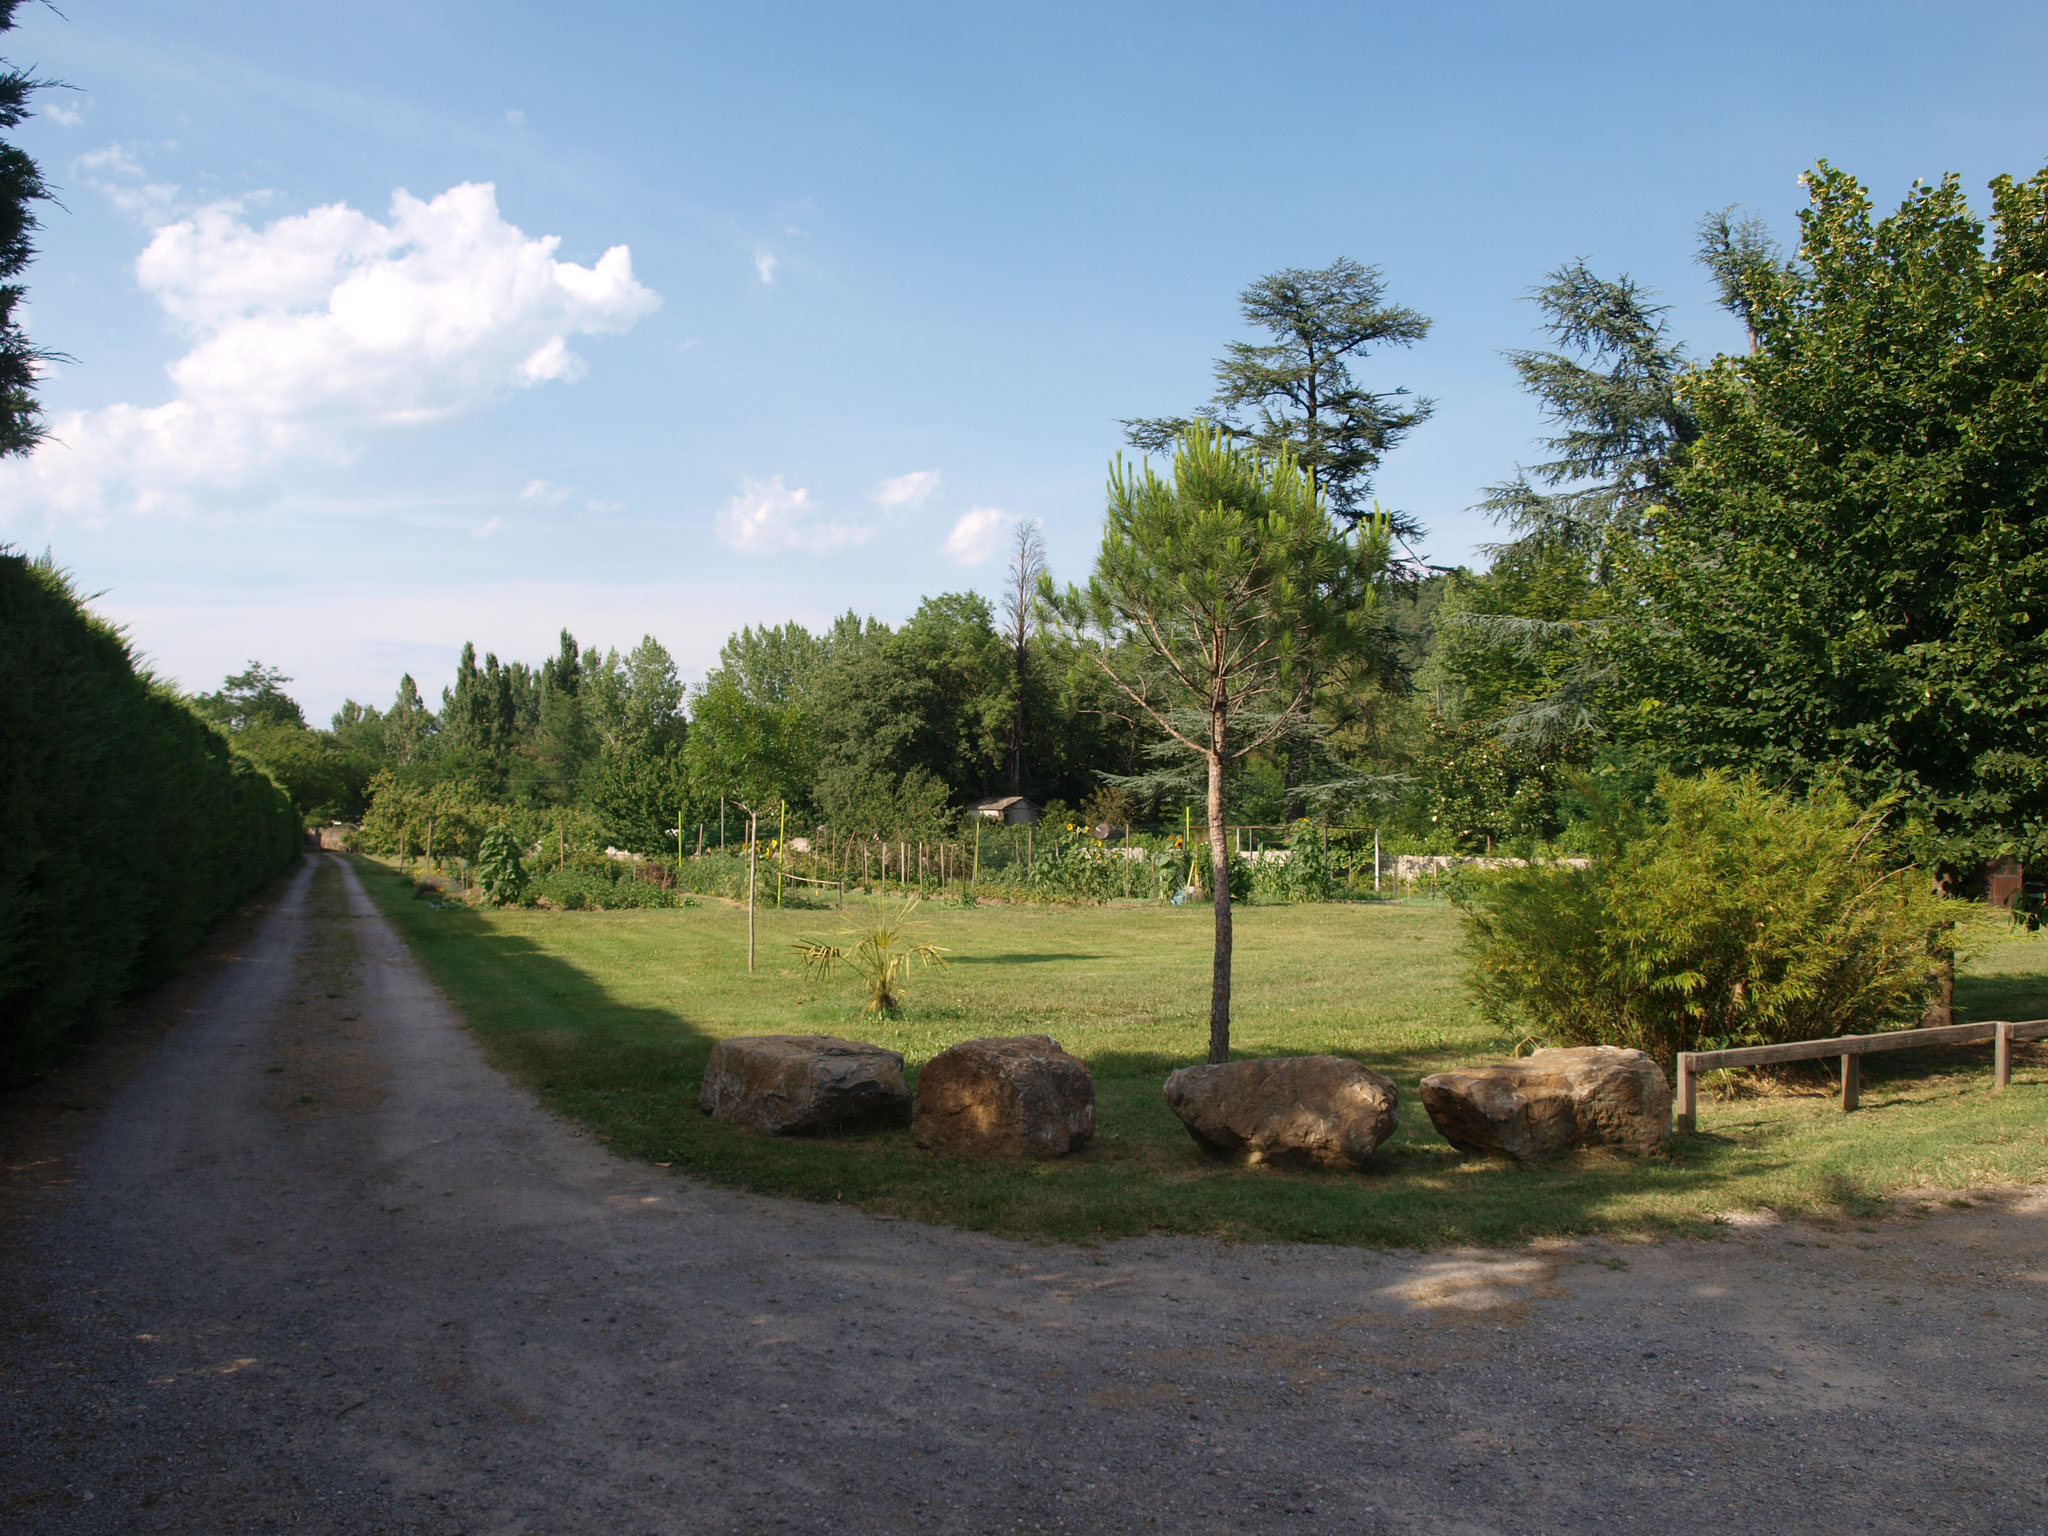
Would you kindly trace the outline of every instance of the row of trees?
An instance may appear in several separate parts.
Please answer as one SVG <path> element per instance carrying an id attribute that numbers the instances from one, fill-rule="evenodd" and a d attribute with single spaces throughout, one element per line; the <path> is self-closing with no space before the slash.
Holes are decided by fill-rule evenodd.
<path id="1" fill-rule="evenodd" d="M 1420 340 L 1428 321 L 1386 300 L 1380 275 L 1354 263 L 1269 275 L 1243 294 L 1244 315 L 1266 338 L 1228 350 L 1210 403 L 1190 416 L 1127 422 L 1134 446 L 1194 447 L 1196 480 L 1289 462 L 1336 531 L 1346 531 L 1343 643 L 1315 650 L 1225 756 L 1223 819 L 1267 823 L 1309 815 L 1371 820 L 1432 848 L 1480 850 L 1574 836 L 1576 772 L 1649 780 L 1658 768 L 1749 767 L 1794 787 L 1835 775 L 1865 804 L 1896 795 L 1916 853 L 1962 879 L 1992 856 L 2040 857 L 2042 843 L 2036 506 L 2042 180 L 1996 183 L 1991 243 L 1953 180 L 1919 189 L 1886 219 L 1851 178 L 1825 165 L 1812 175 L 1798 252 L 1777 251 L 1758 225 L 1718 215 L 1702 225 L 1700 253 L 1725 305 L 1748 325 L 1751 351 L 1694 363 L 1653 293 L 1574 262 L 1532 293 L 1553 345 L 1508 356 L 1555 426 L 1548 455 L 1487 496 L 1506 533 L 1485 573 L 1433 570 L 1414 557 L 1412 520 L 1371 501 L 1372 471 L 1430 405 L 1397 389 L 1365 389 L 1353 369 L 1374 348 Z M 967 592 L 938 595 L 897 629 L 849 613 L 818 634 L 794 624 L 740 631 L 691 697 L 653 638 L 624 655 L 563 644 L 540 666 L 465 655 L 436 709 L 405 679 L 387 710 L 347 705 L 327 732 L 311 732 L 258 668 L 201 700 L 314 810 L 356 815 L 373 779 L 461 780 L 509 801 L 590 806 L 616 844 L 655 853 L 725 802 L 789 803 L 799 825 L 872 832 L 929 831 L 970 797 L 1011 790 L 1144 820 L 1209 800 L 1195 732 L 1133 694 L 1118 656 L 1153 654 L 1136 625 L 1094 624 L 1039 590 L 1044 555 L 1022 528 L 999 605 Z M 1183 517 L 1148 469 L 1118 468 L 1111 479 L 1111 565 L 1156 564 L 1160 553 L 1119 519 Z M 1241 559 L 1208 549 L 1197 518 L 1174 553 Z"/>
<path id="2" fill-rule="evenodd" d="M 1224 822 L 1363 814 L 1446 851 L 1587 837 L 1589 801 L 1724 767 L 1796 795 L 1832 788 L 1883 813 L 1884 836 L 1953 889 L 1995 857 L 2048 857 L 2048 760 L 2043 759 L 2043 502 L 2048 176 L 1994 182 L 1990 239 L 1953 178 L 1918 188 L 1887 217 L 1851 177 L 1824 164 L 1810 175 L 1798 249 L 1781 251 L 1757 224 L 1717 214 L 1700 227 L 1700 256 L 1723 304 L 1747 326 L 1748 350 L 1695 362 L 1654 293 L 1576 262 L 1532 293 L 1552 343 L 1507 359 L 1554 424 L 1547 455 L 1487 496 L 1506 533 L 1485 573 L 1433 570 L 1413 554 L 1414 522 L 1371 501 L 1372 472 L 1430 402 L 1359 384 L 1352 370 L 1376 347 L 1420 340 L 1428 321 L 1386 301 L 1379 274 L 1353 263 L 1270 275 L 1244 293 L 1244 316 L 1268 338 L 1229 349 L 1211 402 L 1190 416 L 1127 422 L 1129 442 L 1173 461 L 1112 468 L 1104 542 L 1088 584 L 1056 587 L 1029 528 L 1014 549 L 1002 613 L 973 593 L 933 597 L 899 630 L 849 614 L 818 635 L 795 625 L 741 631 L 690 699 L 651 638 L 627 657 L 563 648 L 539 669 L 468 655 L 436 712 L 406 682 L 389 712 L 348 706 L 328 737 L 333 751 L 359 753 L 361 786 L 455 777 L 493 796 L 586 806 L 618 844 L 657 852 L 721 802 L 788 803 L 800 822 L 871 834 L 935 831 L 967 798 L 1012 788 L 1143 818 L 1200 806 L 1219 878 L 1212 1054 L 1227 1048 L 1230 934 Z"/>

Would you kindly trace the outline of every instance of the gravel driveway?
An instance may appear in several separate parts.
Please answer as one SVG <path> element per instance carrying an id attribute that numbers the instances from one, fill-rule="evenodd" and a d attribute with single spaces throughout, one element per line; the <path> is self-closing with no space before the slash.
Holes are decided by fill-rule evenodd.
<path id="1" fill-rule="evenodd" d="M 614 1159 L 491 1071 L 341 860 L 313 859 L 192 985 L 187 1014 L 57 1151 L 13 1157 L 0 1217 L 0 1528 L 8 1532 L 1147 1532 L 2046 1531 L 2048 1197 L 2024 1191 L 1866 1227 L 1748 1226 L 1716 1242 L 1563 1243 L 1522 1251 L 1409 1253 L 1150 1239 L 1079 1249 L 1017 1243 L 724 1192 Z"/>

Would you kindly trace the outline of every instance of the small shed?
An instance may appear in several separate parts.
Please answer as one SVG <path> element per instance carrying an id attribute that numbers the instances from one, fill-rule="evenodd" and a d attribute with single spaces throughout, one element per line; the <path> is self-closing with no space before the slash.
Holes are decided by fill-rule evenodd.
<path id="1" fill-rule="evenodd" d="M 1021 794 L 987 798 L 971 803 L 966 809 L 986 820 L 1012 826 L 1031 824 L 1041 819 L 1042 809 Z"/>
<path id="2" fill-rule="evenodd" d="M 2011 910 L 2015 898 L 2023 893 L 2025 882 L 2023 866 L 2016 860 L 2004 859 L 1987 866 L 1988 901 L 1991 906 Z"/>

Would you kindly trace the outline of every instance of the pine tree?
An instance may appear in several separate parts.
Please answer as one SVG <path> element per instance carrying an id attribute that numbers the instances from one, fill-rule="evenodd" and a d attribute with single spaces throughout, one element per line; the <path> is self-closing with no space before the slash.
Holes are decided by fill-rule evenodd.
<path id="1" fill-rule="evenodd" d="M 1401 388 L 1375 393 L 1354 381 L 1350 365 L 1378 346 L 1409 346 L 1426 336 L 1431 322 L 1415 310 L 1385 303 L 1385 280 L 1379 271 L 1342 257 L 1325 269 L 1283 269 L 1260 278 L 1239 295 L 1243 318 L 1274 336 L 1270 343 L 1233 342 L 1216 366 L 1217 392 L 1193 419 L 1178 417 L 1126 420 L 1127 440 L 1143 452 L 1169 451 L 1188 428 L 1206 422 L 1268 459 L 1285 449 L 1333 511 L 1354 525 L 1371 510 L 1371 477 L 1388 451 L 1432 413 L 1434 403 Z M 1411 517 L 1395 512 L 1391 530 L 1403 539 L 1418 539 L 1422 529 Z"/>
<path id="2" fill-rule="evenodd" d="M 45 434 L 41 409 L 34 392 L 44 364 L 62 355 L 35 347 L 15 316 L 26 289 L 16 280 L 34 257 L 33 233 L 39 226 L 32 204 L 52 198 L 37 163 L 16 145 L 0 143 L 0 456 L 27 454 Z M 0 59 L 0 129 L 14 129 L 32 115 L 28 104 L 35 91 L 54 85 Z M 0 0 L 0 33 L 13 29 L 21 0 Z"/>

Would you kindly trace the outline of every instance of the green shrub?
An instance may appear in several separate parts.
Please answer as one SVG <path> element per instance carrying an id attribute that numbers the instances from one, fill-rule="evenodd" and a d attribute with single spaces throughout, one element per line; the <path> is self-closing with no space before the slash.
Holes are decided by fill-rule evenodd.
<path id="1" fill-rule="evenodd" d="M 1461 887 L 1470 986 L 1486 1015 L 1509 1031 L 1551 1044 L 1608 1044 L 1640 1048 L 1668 1064 L 1677 1052 L 1861 1033 L 1918 1015 L 1942 957 L 1930 949 L 1930 935 L 1948 935 L 1956 906 L 1931 895 L 1925 874 L 1891 860 L 1877 817 L 1830 789 L 1801 800 L 1714 772 L 1698 779 L 1659 778 L 1654 806 L 1590 789 L 1587 827 L 1594 854 L 1587 866 L 1539 865 L 1473 877 Z"/>
<path id="2" fill-rule="evenodd" d="M 522 896 L 528 905 L 542 901 L 567 910 L 601 909 L 608 910 L 663 909 L 695 904 L 675 890 L 622 873 L 627 867 L 622 861 L 614 861 L 610 871 L 594 872 L 575 868 L 540 872 L 529 878 Z"/>
<path id="3" fill-rule="evenodd" d="M 120 997 L 172 975 L 211 924 L 292 862 L 301 847 L 301 825 L 285 793 L 170 691 L 140 671 L 119 631 L 87 612 L 65 578 L 51 566 L 0 550 L 0 842 L 0 1081 L 18 1081 L 44 1069 L 106 1019 Z"/>
<path id="4" fill-rule="evenodd" d="M 527 873 L 523 865 L 519 843 L 509 828 L 500 824 L 486 832 L 480 842 L 476 864 L 477 879 L 487 900 L 497 906 L 518 905 L 527 882 Z"/>

